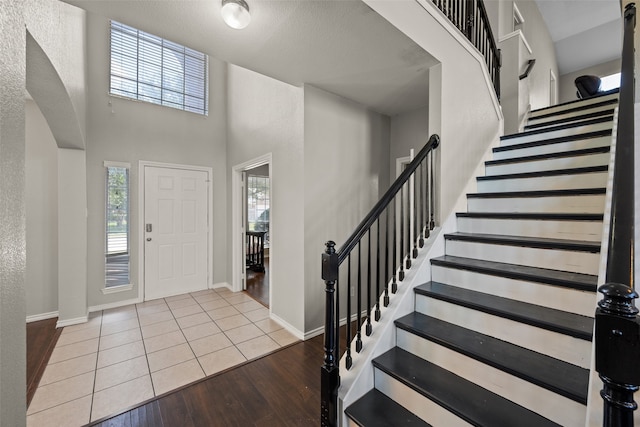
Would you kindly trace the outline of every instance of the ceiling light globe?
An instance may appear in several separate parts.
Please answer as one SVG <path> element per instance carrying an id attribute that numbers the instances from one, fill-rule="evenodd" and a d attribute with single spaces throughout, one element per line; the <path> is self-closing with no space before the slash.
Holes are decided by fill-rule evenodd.
<path id="1" fill-rule="evenodd" d="M 223 19 L 228 26 L 235 29 L 244 29 L 250 22 L 251 18 L 248 5 L 244 0 L 222 0 L 222 7 L 221 12 Z"/>

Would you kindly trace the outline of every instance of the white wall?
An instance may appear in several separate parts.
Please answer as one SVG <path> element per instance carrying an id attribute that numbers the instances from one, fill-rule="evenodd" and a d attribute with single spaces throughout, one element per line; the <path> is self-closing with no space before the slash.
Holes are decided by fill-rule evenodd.
<path id="1" fill-rule="evenodd" d="M 440 190 L 439 217 L 444 218 L 454 210 L 457 200 L 474 173 L 477 165 L 489 146 L 495 143 L 502 131 L 502 116 L 492 87 L 484 71 L 483 60 L 458 31 L 451 28 L 445 17 L 427 0 L 392 2 L 381 0 L 365 0 L 370 6 L 441 62 L 436 73 L 432 68 L 430 82 L 429 133 L 439 133 L 442 141 L 436 155 L 440 168 L 439 180 Z M 439 90 L 434 90 L 434 81 L 440 80 Z"/>
<path id="2" fill-rule="evenodd" d="M 576 95 L 577 90 L 574 82 L 577 77 L 584 75 L 594 75 L 602 77 L 620 72 L 621 64 L 620 58 L 612 61 L 607 62 L 560 76 L 559 81 L 559 101 L 560 103 L 572 101 L 578 99 Z"/>
<path id="3" fill-rule="evenodd" d="M 58 308 L 58 184 L 57 145 L 45 119 L 33 100 L 27 100 L 25 104 L 26 122 L 26 157 L 25 164 L 26 174 L 25 178 L 26 210 L 26 239 L 27 257 L 26 280 L 26 302 L 27 316 L 56 312 Z"/>
<path id="4" fill-rule="evenodd" d="M 205 116 L 143 102 L 109 96 L 109 19 L 89 13 L 87 20 L 88 78 L 87 167 L 88 221 L 88 298 L 90 307 L 133 299 L 138 296 L 139 276 L 142 260 L 138 259 L 140 207 L 138 201 L 138 164 L 139 160 L 213 167 L 213 250 L 212 283 L 223 282 L 227 279 L 226 255 L 227 251 L 227 195 L 226 156 L 225 63 L 210 57 L 209 85 L 210 89 L 209 115 Z M 134 285 L 131 291 L 106 295 L 101 292 L 105 282 L 104 263 L 105 213 L 104 160 L 130 163 L 131 279 Z"/>
<path id="5" fill-rule="evenodd" d="M 303 124 L 304 96 L 302 88 L 295 87 L 235 65 L 227 65 L 227 154 L 228 174 L 227 179 L 231 184 L 231 171 L 233 167 L 267 154 L 272 153 L 270 221 L 270 254 L 271 312 L 300 332 L 304 332 L 304 233 L 304 167 L 303 147 L 304 137 Z M 228 280 L 232 275 L 232 262 L 231 243 L 226 253 Z M 229 233 L 231 232 L 231 190 L 227 197 L 227 209 Z"/>
<path id="6" fill-rule="evenodd" d="M 391 117 L 390 126 L 390 149 L 389 168 L 390 183 L 394 181 L 396 177 L 396 159 L 399 158 L 409 156 L 411 148 L 416 153 L 425 146 L 430 136 L 429 131 L 429 112 L 428 107 L 415 110 Z"/>
<path id="7" fill-rule="evenodd" d="M 26 379 L 25 286 L 25 269 L 26 259 L 24 174 L 25 170 L 25 120 L 24 103 L 26 52 L 26 41 L 24 13 L 34 13 L 36 9 L 22 2 L 3 2 L 0 8 L 0 27 L 2 31 L 0 43 L 0 199 L 2 206 L 0 210 L 0 414 L 0 422 L 3 426 L 22 427 L 26 422 Z"/>
<path id="8" fill-rule="evenodd" d="M 305 288 L 305 332 L 310 332 L 324 326 L 325 286 L 321 278 L 321 256 L 327 240 L 335 240 L 338 249 L 390 185 L 388 166 L 390 121 L 388 117 L 369 110 L 358 104 L 346 99 L 307 85 L 304 92 L 304 236 L 305 262 L 304 280 Z"/>
<path id="9" fill-rule="evenodd" d="M 550 73 L 553 72 L 557 79 L 559 75 L 554 44 L 535 2 L 526 0 L 521 0 L 515 2 L 524 19 L 522 30 L 526 39 L 530 46 L 532 51 L 532 57 L 536 59 L 536 63 L 528 79 L 530 103 L 533 110 L 546 107 L 550 105 Z"/>

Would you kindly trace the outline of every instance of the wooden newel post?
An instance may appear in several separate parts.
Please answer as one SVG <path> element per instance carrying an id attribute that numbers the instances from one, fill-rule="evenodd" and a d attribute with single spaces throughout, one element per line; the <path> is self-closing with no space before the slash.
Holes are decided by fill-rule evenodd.
<path id="1" fill-rule="evenodd" d="M 326 427 L 336 427 L 338 424 L 337 397 L 337 393 L 340 381 L 336 350 L 337 341 L 336 330 L 336 325 L 338 313 L 335 312 L 335 288 L 338 278 L 338 255 L 335 249 L 335 242 L 329 240 L 326 244 L 326 251 L 322 255 L 322 278 L 325 282 L 326 303 L 325 308 L 325 315 L 324 348 L 325 354 L 324 359 L 324 363 L 321 369 L 321 426 Z"/>
<path id="2" fill-rule="evenodd" d="M 595 317 L 596 361 L 596 368 L 604 385 L 600 393 L 604 401 L 603 427 L 633 427 L 633 411 L 637 409 L 637 405 L 633 398 L 633 393 L 639 389 L 640 379 L 640 320 L 637 316 L 638 310 L 634 304 L 634 299 L 638 297 L 637 293 L 631 288 L 625 285 L 616 283 L 608 283 L 599 287 L 599 292 L 603 293 L 604 297 L 598 304 Z"/>

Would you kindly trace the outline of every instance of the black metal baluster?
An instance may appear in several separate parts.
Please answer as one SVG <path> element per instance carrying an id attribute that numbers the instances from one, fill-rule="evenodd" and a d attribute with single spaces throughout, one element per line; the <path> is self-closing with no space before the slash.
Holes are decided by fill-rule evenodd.
<path id="1" fill-rule="evenodd" d="M 393 239 L 393 260 L 392 264 L 393 268 L 392 271 L 393 275 L 392 288 L 392 293 L 396 294 L 397 290 L 397 236 L 397 220 L 396 216 L 397 202 L 397 195 L 391 204 L 392 217 Z"/>
<path id="2" fill-rule="evenodd" d="M 347 261 L 347 295 L 346 334 L 347 343 L 346 344 L 346 368 L 350 369 L 352 365 L 351 344 L 352 339 L 351 332 L 351 253 L 349 253 Z"/>
<path id="3" fill-rule="evenodd" d="M 362 348 L 361 330 L 362 324 L 362 314 L 361 303 L 362 299 L 361 290 L 362 279 L 361 275 L 362 271 L 361 262 L 361 239 L 358 243 L 358 256 L 357 279 L 357 329 L 356 348 L 356 352 L 360 352 Z"/>
<path id="4" fill-rule="evenodd" d="M 430 229 L 429 225 L 430 213 L 430 199 L 431 195 L 429 191 L 430 187 L 430 169 L 428 159 L 425 159 L 424 164 L 425 162 L 425 211 L 426 215 L 424 227 L 424 237 L 429 239 L 430 235 Z"/>
<path id="5" fill-rule="evenodd" d="M 411 208 L 410 204 L 411 200 L 411 192 L 410 177 L 405 184 L 406 188 L 406 215 L 407 219 L 406 234 L 406 246 L 403 250 L 406 254 L 406 270 L 410 269 L 412 264 L 411 257 Z"/>
<path id="6" fill-rule="evenodd" d="M 404 267 L 404 253 L 403 253 L 405 245 L 404 244 L 404 184 L 400 190 L 400 196 L 399 200 L 400 204 L 400 229 L 399 262 L 399 267 L 398 280 L 403 281 L 405 276 Z"/>
<path id="7" fill-rule="evenodd" d="M 389 304 L 389 282 L 391 279 L 389 273 L 389 244 L 390 240 L 389 215 L 389 208 L 387 207 L 385 211 L 386 230 L 385 231 L 385 269 L 384 282 L 385 286 L 384 297 L 384 305 L 386 308 Z"/>
<path id="8" fill-rule="evenodd" d="M 418 211 L 420 216 L 418 225 L 419 237 L 419 246 L 421 249 L 424 245 L 424 234 L 423 232 L 425 220 L 424 201 L 424 180 L 423 167 L 426 162 L 423 160 L 420 165 L 418 169 L 420 173 L 419 176 L 419 187 L 418 192 L 419 196 Z"/>
<path id="9" fill-rule="evenodd" d="M 380 237 L 380 217 L 377 221 L 376 242 L 376 295 L 376 301 L 375 320 L 379 321 L 381 316 L 380 307 L 380 299 L 381 295 L 380 288 L 381 277 L 380 262 L 380 246 L 381 242 Z"/>
<path id="10" fill-rule="evenodd" d="M 367 311 L 366 334 L 368 336 L 370 336 L 372 332 L 371 318 L 372 302 L 371 294 L 372 290 L 372 286 L 371 281 L 372 277 L 371 262 L 371 227 L 368 231 L 367 254 Z"/>
<path id="11" fill-rule="evenodd" d="M 435 152 L 432 150 L 430 154 L 430 186 L 431 184 L 430 191 L 431 195 L 430 200 L 431 205 L 430 206 L 430 213 L 431 217 L 430 220 L 429 229 L 432 230 L 435 228 L 434 214 L 435 208 L 434 171 L 434 158 Z"/>
<path id="12" fill-rule="evenodd" d="M 418 234 L 418 209 L 417 211 L 418 195 L 417 191 L 418 183 L 416 182 L 417 176 L 417 172 L 414 172 L 412 177 L 413 187 L 413 233 L 412 237 L 413 247 L 413 253 L 412 255 L 414 259 L 418 257 L 418 248 L 417 246 L 418 242 L 417 238 Z"/>

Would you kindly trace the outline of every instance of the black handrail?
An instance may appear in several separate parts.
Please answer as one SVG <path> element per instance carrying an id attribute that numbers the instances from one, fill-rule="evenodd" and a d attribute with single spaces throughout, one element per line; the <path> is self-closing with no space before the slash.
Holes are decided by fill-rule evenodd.
<path id="1" fill-rule="evenodd" d="M 536 62 L 536 60 L 534 59 L 530 59 L 528 62 L 527 67 L 523 73 L 519 76 L 519 80 L 523 80 L 523 79 L 528 77 Z"/>
<path id="2" fill-rule="evenodd" d="M 637 407 L 632 394 L 640 388 L 640 370 L 637 365 L 640 358 L 640 320 L 633 300 L 638 297 L 634 289 L 634 139 L 634 51 L 635 3 L 626 5 L 624 16 L 624 32 L 616 141 L 612 189 L 612 201 L 605 285 L 598 289 L 605 296 L 598 304 L 595 317 L 596 367 L 604 386 L 600 393 L 604 401 L 603 427 L 624 427 L 633 426 L 633 412 Z"/>
<path id="3" fill-rule="evenodd" d="M 399 282 L 404 280 L 405 270 L 411 268 L 411 260 L 418 257 L 418 247 L 422 247 L 435 226 L 435 216 L 434 151 L 440 143 L 439 135 L 432 135 L 426 144 L 366 216 L 337 252 L 334 241 L 327 242 L 325 251 L 322 255 L 322 278 L 325 282 L 325 355 L 321 373 L 321 426 L 333 427 L 337 425 L 337 394 L 340 381 L 339 366 L 340 302 L 338 281 L 341 276 L 340 265 L 347 260 L 347 271 L 341 273 L 346 283 L 346 336 L 347 346 L 345 354 L 346 369 L 350 369 L 353 364 L 351 350 L 353 337 L 356 352 L 360 352 L 363 346 L 361 334 L 371 335 L 373 330 L 372 316 L 377 322 L 381 317 L 380 303 L 387 307 L 390 301 L 389 292 L 395 293 Z M 356 324 L 355 338 L 351 333 L 351 320 L 355 317 Z M 356 311 L 352 314 L 352 291 L 356 297 Z M 356 293 L 352 286 L 352 272 L 355 276 Z M 362 293 L 362 285 L 366 285 L 365 294 Z M 362 304 L 367 304 L 363 311 Z M 366 259 L 363 266 L 363 255 Z"/>
<path id="4" fill-rule="evenodd" d="M 483 56 L 493 83 L 497 98 L 500 99 L 500 78 L 501 54 L 496 44 L 483 0 L 431 0 L 443 13 L 465 36 L 478 50 Z"/>

